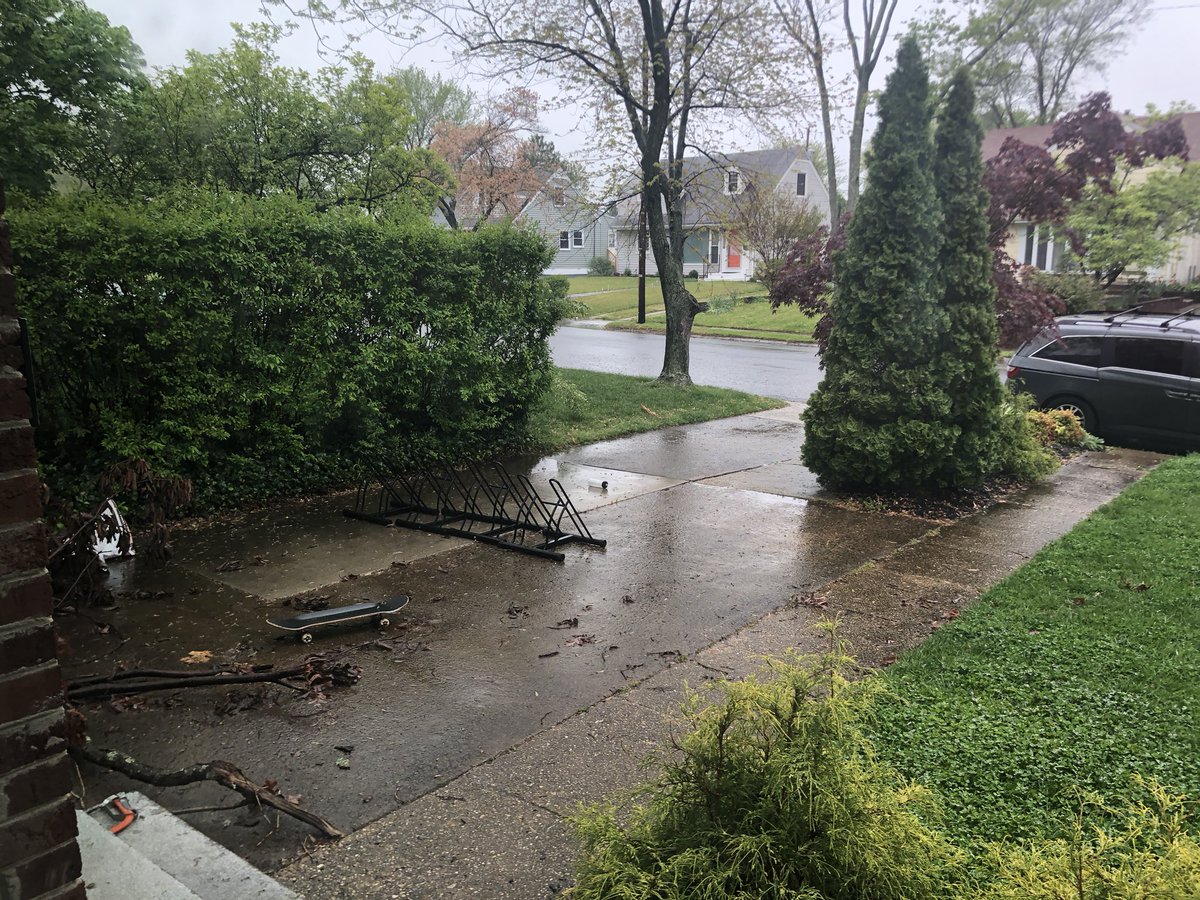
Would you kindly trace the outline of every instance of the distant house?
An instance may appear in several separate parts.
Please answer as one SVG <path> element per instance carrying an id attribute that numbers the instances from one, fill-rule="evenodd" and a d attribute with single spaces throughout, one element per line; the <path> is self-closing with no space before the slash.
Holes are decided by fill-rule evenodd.
<path id="1" fill-rule="evenodd" d="M 1009 256 L 1019 263 L 1050 272 L 1059 272 L 1069 267 L 1068 243 L 1048 226 L 1019 221 L 1012 226 L 1005 249 Z M 1170 262 L 1165 265 L 1140 274 L 1149 280 L 1187 283 L 1200 280 L 1200 235 L 1189 235 L 1180 239 Z M 997 155 L 1006 139 L 1013 137 L 1026 144 L 1043 147 L 1053 131 L 1053 125 L 1037 125 L 1022 127 L 990 130 L 985 133 L 981 151 L 986 162 Z M 1191 112 L 1179 116 L 1194 160 L 1200 151 L 1200 112 Z"/>
<path id="2" fill-rule="evenodd" d="M 592 259 L 609 256 L 611 218 L 607 207 L 590 202 L 586 196 L 584 186 L 561 175 L 550 177 L 546 187 L 536 192 L 524 205 L 514 219 L 515 224 L 533 223 L 542 231 L 556 251 L 555 258 L 544 274 L 565 275 L 587 274 Z"/>
<path id="3" fill-rule="evenodd" d="M 754 275 L 756 260 L 738 238 L 739 204 L 754 191 L 773 191 L 797 204 L 806 204 L 820 211 L 827 224 L 829 220 L 829 195 L 808 151 L 797 148 L 774 149 L 686 158 L 683 162 L 685 243 L 683 268 L 685 275 L 695 272 L 699 277 L 726 280 L 747 280 Z M 638 273 L 638 230 L 639 198 L 634 196 L 617 202 L 612 213 L 612 256 L 617 273 Z M 652 251 L 647 247 L 646 268 L 647 274 L 658 274 Z"/>

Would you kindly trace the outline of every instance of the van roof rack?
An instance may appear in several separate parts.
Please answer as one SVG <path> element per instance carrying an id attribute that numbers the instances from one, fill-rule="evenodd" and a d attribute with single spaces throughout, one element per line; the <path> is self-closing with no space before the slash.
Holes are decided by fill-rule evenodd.
<path id="1" fill-rule="evenodd" d="M 1147 301 L 1129 308 L 1112 314 L 1104 318 L 1104 321 L 1111 324 L 1119 324 L 1115 321 L 1122 316 L 1134 315 L 1144 306 L 1153 301 Z"/>
<path id="2" fill-rule="evenodd" d="M 1165 330 L 1171 328 L 1173 323 L 1183 319 L 1194 318 L 1197 314 L 1197 307 L 1193 306 L 1186 310 L 1171 317 L 1161 323 L 1160 328 Z"/>
<path id="3" fill-rule="evenodd" d="M 1102 317 L 1101 321 L 1113 326 L 1134 325 L 1140 325 L 1144 327 L 1155 327 L 1165 330 L 1182 326 L 1185 320 L 1195 319 L 1200 312 L 1200 308 L 1194 305 L 1179 313 L 1173 314 L 1158 312 L 1141 312 L 1142 308 L 1157 301 L 1147 301 L 1130 308 Z M 1164 316 L 1163 321 L 1153 323 L 1138 320 L 1140 316 Z"/>

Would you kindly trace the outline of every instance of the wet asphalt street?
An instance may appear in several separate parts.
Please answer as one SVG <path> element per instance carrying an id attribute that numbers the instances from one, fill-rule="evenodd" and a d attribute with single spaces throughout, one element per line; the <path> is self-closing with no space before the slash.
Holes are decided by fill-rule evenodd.
<path id="1" fill-rule="evenodd" d="M 734 340 L 695 336 L 691 340 L 691 376 L 697 384 L 724 387 L 797 402 L 806 401 L 821 380 L 821 373 L 815 347 L 758 341 Z M 554 361 L 559 367 L 653 377 L 661 372 L 664 346 L 664 335 L 608 330 L 590 327 L 561 326 L 550 340 Z"/>

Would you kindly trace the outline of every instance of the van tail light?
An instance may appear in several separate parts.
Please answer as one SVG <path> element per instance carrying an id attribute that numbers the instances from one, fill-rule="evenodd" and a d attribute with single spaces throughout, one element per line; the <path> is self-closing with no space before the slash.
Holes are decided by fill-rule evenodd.
<path id="1" fill-rule="evenodd" d="M 1009 365 L 1007 372 L 1007 378 L 1011 380 L 1012 379 L 1019 375 L 1020 371 L 1019 367 L 1013 365 Z"/>

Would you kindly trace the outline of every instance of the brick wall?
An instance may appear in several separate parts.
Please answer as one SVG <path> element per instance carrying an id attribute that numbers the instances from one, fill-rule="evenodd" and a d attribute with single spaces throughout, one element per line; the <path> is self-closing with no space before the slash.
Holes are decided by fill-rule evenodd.
<path id="1" fill-rule="evenodd" d="M 42 507 L 28 397 L 20 370 L 24 364 L 17 314 L 8 223 L 4 219 L 4 190 L 0 181 L 0 900 L 84 898 L 71 783 L 72 770 L 66 755 L 62 686 L 51 619 L 52 599 L 41 518 Z"/>

